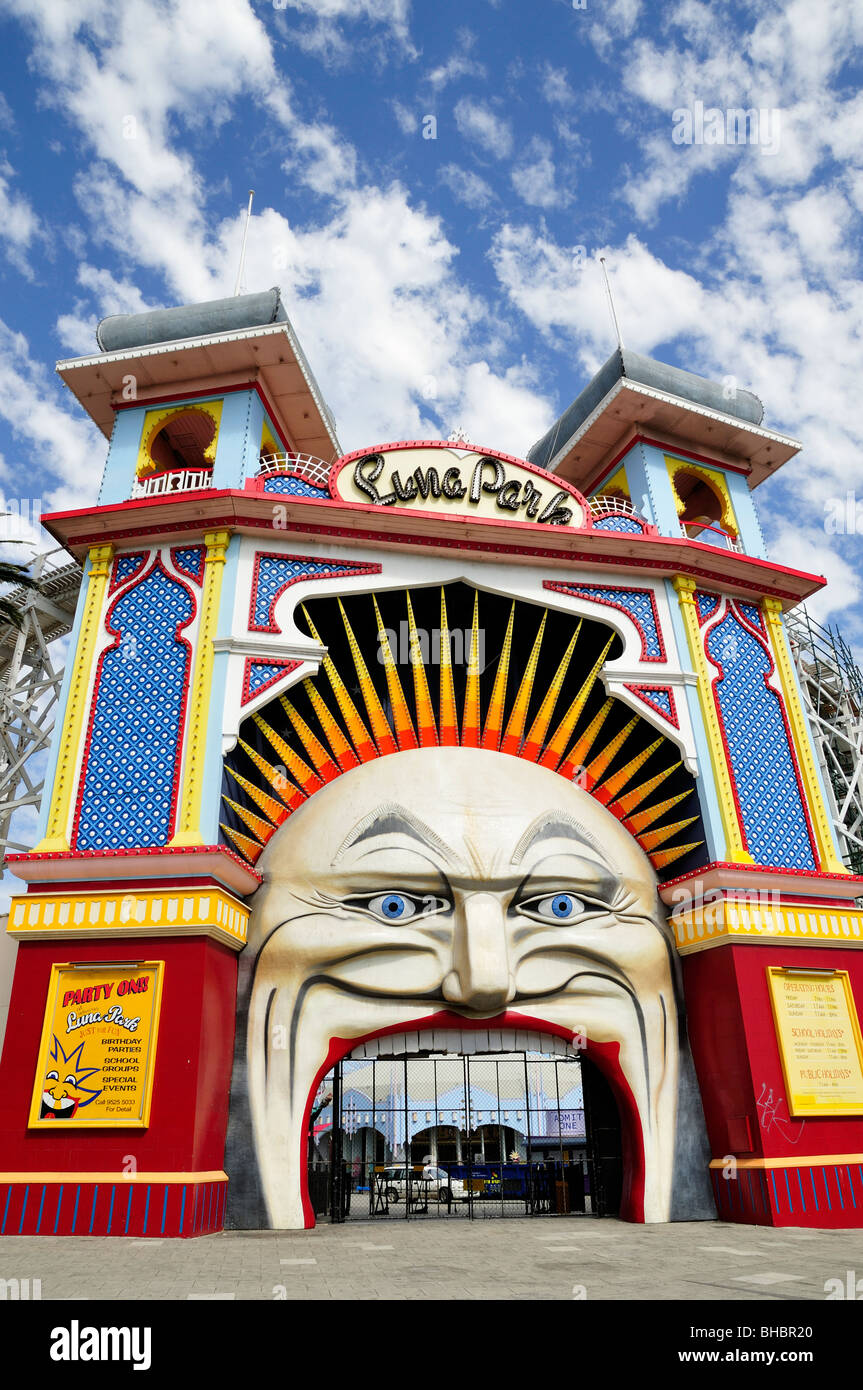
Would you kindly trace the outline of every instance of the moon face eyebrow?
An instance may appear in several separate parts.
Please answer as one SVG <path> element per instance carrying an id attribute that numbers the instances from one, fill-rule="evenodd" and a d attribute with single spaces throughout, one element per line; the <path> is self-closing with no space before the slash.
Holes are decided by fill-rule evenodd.
<path id="1" fill-rule="evenodd" d="M 512 856 L 512 862 L 518 865 L 531 847 L 546 840 L 558 838 L 570 839 L 580 845 L 589 847 L 600 856 L 603 863 L 615 868 L 606 848 L 600 844 L 599 840 L 577 820 L 565 812 L 549 811 L 536 818 L 520 837 Z"/>
<path id="2" fill-rule="evenodd" d="M 416 840 L 426 848 L 434 851 L 448 861 L 452 861 L 453 855 L 451 849 L 444 840 L 407 809 L 396 804 L 390 804 L 378 808 L 362 819 L 349 833 L 335 854 L 333 864 L 337 863 L 348 850 L 362 841 L 378 837 L 405 836 Z"/>

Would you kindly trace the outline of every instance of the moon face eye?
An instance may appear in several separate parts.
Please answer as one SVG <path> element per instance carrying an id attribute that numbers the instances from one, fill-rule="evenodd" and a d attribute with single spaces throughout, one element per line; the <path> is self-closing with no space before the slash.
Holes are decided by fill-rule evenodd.
<path id="1" fill-rule="evenodd" d="M 46 1075 L 46 1080 L 58 1080 L 59 1076 L 57 1071 L 49 1071 Z"/>
<path id="2" fill-rule="evenodd" d="M 368 908 L 375 915 L 386 921 L 404 921 L 415 916 L 418 910 L 416 901 L 404 894 L 393 892 L 378 895 L 368 901 Z"/>
<path id="3" fill-rule="evenodd" d="M 571 893 L 560 892 L 555 894 L 536 899 L 529 903 L 524 904 L 524 907 L 541 920 L 565 923 L 573 921 L 585 911 L 585 905 L 583 901 Z"/>
<path id="4" fill-rule="evenodd" d="M 65 1079 L 65 1084 L 69 1084 L 73 1086 L 77 1085 L 76 1079 L 73 1075 L 68 1075 Z"/>

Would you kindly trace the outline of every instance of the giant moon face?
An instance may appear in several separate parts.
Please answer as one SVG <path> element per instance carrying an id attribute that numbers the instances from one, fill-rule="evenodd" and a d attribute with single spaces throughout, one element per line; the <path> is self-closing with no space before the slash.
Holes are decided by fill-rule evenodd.
<path id="1" fill-rule="evenodd" d="M 669 1218 L 677 1105 L 678 1027 L 670 932 L 659 905 L 653 868 L 633 837 L 590 795 L 546 768 L 490 750 L 445 747 L 400 752 L 356 768 L 314 794 L 273 836 L 258 864 L 265 880 L 254 899 L 248 950 L 257 954 L 249 1007 L 246 1053 L 254 1143 L 271 1226 L 286 1228 L 309 1224 L 302 1197 L 310 1100 L 326 1062 L 358 1041 L 389 1029 L 409 1030 L 443 1013 L 466 1022 L 506 1018 L 507 1028 L 544 1026 L 617 1058 L 611 1084 L 627 1093 L 627 1107 L 640 1133 L 628 1137 L 643 1150 L 644 1220 Z"/>

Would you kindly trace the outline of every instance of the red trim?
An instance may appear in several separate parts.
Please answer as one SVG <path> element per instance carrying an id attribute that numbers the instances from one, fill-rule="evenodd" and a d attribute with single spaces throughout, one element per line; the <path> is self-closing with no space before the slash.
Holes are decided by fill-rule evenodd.
<path id="1" fill-rule="evenodd" d="M 843 874 L 820 869 L 814 870 L 762 864 L 738 863 L 730 861 L 711 861 L 684 874 L 665 880 L 661 886 L 663 891 L 677 884 L 704 877 L 710 872 L 723 870 L 756 874 L 775 874 L 833 880 L 844 883 L 858 883 L 863 885 L 863 875 Z M 843 901 L 847 907 L 849 901 L 853 903 L 853 899 Z M 8 856 L 8 862 L 15 856 Z"/>
<path id="2" fill-rule="evenodd" d="M 685 461 L 689 460 L 720 469 L 726 469 L 746 477 L 751 475 L 751 467 L 738 466 L 690 451 L 684 451 L 639 433 L 634 436 L 618 453 L 602 472 L 585 485 L 588 493 L 592 494 L 633 448 L 637 445 L 642 444 L 659 449 Z M 742 426 L 748 422 L 741 421 Z"/>
<path id="3" fill-rule="evenodd" d="M 275 622 L 275 607 L 284 592 L 298 582 L 310 582 L 317 580 L 377 574 L 382 573 L 382 566 L 378 564 L 363 565 L 349 561 L 335 560 L 317 557 L 287 554 L 280 552 L 256 552 L 255 557 L 249 609 L 248 631 L 279 634 L 282 630 Z M 258 593 L 260 561 L 265 558 L 315 564 L 333 565 L 330 573 L 308 575 L 302 574 L 291 577 L 280 586 L 270 602 L 268 610 L 268 623 L 262 626 L 255 623 L 254 616 Z"/>
<path id="4" fill-rule="evenodd" d="M 108 590 L 109 596 L 122 586 L 130 583 L 140 575 L 150 559 L 151 550 L 139 551 L 141 552 L 126 551 L 115 556 L 113 563 L 111 577 Z M 118 568 L 120 560 L 139 559 L 140 563 L 135 569 L 122 578 L 118 578 Z"/>
<path id="5" fill-rule="evenodd" d="M 44 896 L 59 893 L 80 894 L 90 892 L 117 892 L 136 889 L 157 891 L 173 889 L 211 888 L 231 893 L 219 880 L 211 876 L 191 875 L 187 877 L 132 878 L 49 881 L 43 880 L 27 883 L 26 893 Z"/>
<path id="6" fill-rule="evenodd" d="M 703 627 L 713 619 L 720 610 L 722 603 L 723 595 L 715 594 L 707 590 L 697 589 L 694 596 L 696 601 L 695 604 L 699 627 Z M 715 598 L 716 602 L 714 606 L 709 612 L 702 615 L 697 602 L 699 596 L 706 599 Z"/>
<path id="7" fill-rule="evenodd" d="M 313 1228 L 316 1223 L 308 1191 L 308 1133 L 312 1105 L 321 1082 L 331 1068 L 363 1042 L 393 1034 L 418 1032 L 429 1029 L 468 1031 L 472 1029 L 513 1030 L 545 1033 L 572 1041 L 572 1030 L 520 1011 L 509 1009 L 495 1017 L 474 1020 L 446 1011 L 436 1012 L 406 1024 L 397 1024 L 351 1038 L 331 1038 L 328 1053 L 312 1083 L 304 1112 L 300 1143 L 301 1196 L 306 1228 Z M 588 1039 L 584 1054 L 597 1065 L 612 1089 L 620 1117 L 623 1154 L 623 1187 L 619 1219 L 637 1223 L 644 1222 L 645 1159 L 643 1133 L 637 1103 L 619 1063 L 619 1042 L 601 1043 Z"/>
<path id="8" fill-rule="evenodd" d="M 204 545 L 181 546 L 172 546 L 169 553 L 171 561 L 180 576 L 190 579 L 200 587 L 202 586 L 204 574 L 206 549 Z M 200 564 L 199 573 L 195 575 L 178 564 L 176 556 L 179 551 L 187 551 L 196 548 L 199 552 Z"/>
<path id="9" fill-rule="evenodd" d="M 270 659 L 262 657 L 251 657 L 246 659 L 242 692 L 241 704 L 245 705 L 303 664 L 300 660 L 280 659 Z M 263 665 L 277 668 L 271 677 L 265 681 L 254 692 L 250 690 L 251 665 Z"/>
<path id="10" fill-rule="evenodd" d="M 674 727 L 679 729 L 679 725 L 674 694 L 672 687 L 661 685 L 639 685 L 626 683 L 625 687 L 657 713 L 667 722 L 671 723 Z M 670 714 L 653 702 L 645 692 L 650 691 L 659 691 L 668 695 L 670 704 Z"/>
<path id="11" fill-rule="evenodd" d="M 645 632 L 636 616 L 625 606 L 610 599 L 602 599 L 582 591 L 587 587 L 606 587 L 602 585 L 570 585 L 562 582 L 545 580 L 543 584 L 543 588 L 587 601 L 616 609 L 626 615 L 634 625 L 639 633 L 641 641 L 641 661 L 650 663 L 667 662 L 667 654 L 653 590 L 624 586 L 616 586 L 627 592 L 646 595 L 650 600 L 660 651 L 659 657 L 647 656 L 647 641 Z"/>
<path id="12" fill-rule="evenodd" d="M 150 568 L 138 578 L 137 583 L 144 583 L 159 569 L 170 582 L 180 585 L 191 601 L 192 611 L 187 620 L 177 625 L 173 639 L 186 648 L 186 666 L 181 695 L 168 830 L 168 839 L 174 833 L 180 779 L 179 775 L 183 752 L 189 690 L 194 655 L 191 643 L 180 635 L 197 619 L 198 607 L 194 591 L 176 575 L 171 574 L 162 563 L 160 553 L 156 552 L 154 561 Z M 122 634 L 110 624 L 116 606 L 131 590 L 125 589 L 110 606 L 104 620 L 105 631 L 114 634 L 115 640 L 102 650 L 100 655 L 90 703 L 81 769 L 78 784 L 74 817 L 70 837 L 71 848 L 75 851 L 88 767 L 92 735 L 98 704 L 104 660 L 107 654 L 120 646 Z"/>

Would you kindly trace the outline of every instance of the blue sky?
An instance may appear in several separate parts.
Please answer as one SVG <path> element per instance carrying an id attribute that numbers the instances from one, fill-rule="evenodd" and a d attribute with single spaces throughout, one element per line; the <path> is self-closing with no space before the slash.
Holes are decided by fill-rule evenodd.
<path id="1" fill-rule="evenodd" d="M 0 109 L 0 486 L 7 501 L 39 495 L 46 506 L 88 505 L 95 498 L 106 446 L 52 373 L 56 359 L 92 351 L 100 316 L 232 293 L 248 188 L 256 189 L 244 284 L 249 291 L 277 284 L 336 420 L 345 451 L 389 439 L 443 434 L 460 425 L 477 442 L 521 455 L 574 397 L 614 344 L 597 257 L 606 255 L 626 345 L 755 390 L 765 402 L 767 424 L 800 437 L 805 452 L 757 494 L 776 556 L 829 576 L 831 590 L 813 606 L 861 644 L 859 536 L 825 532 L 825 503 L 863 489 L 858 401 L 863 368 L 860 226 L 863 203 L 862 9 L 843 0 L 649 5 L 640 0 L 532 0 L 414 5 L 404 0 L 0 0 L 5 98 Z M 772 144 L 673 143 L 674 111 L 757 107 L 769 116 Z"/>

